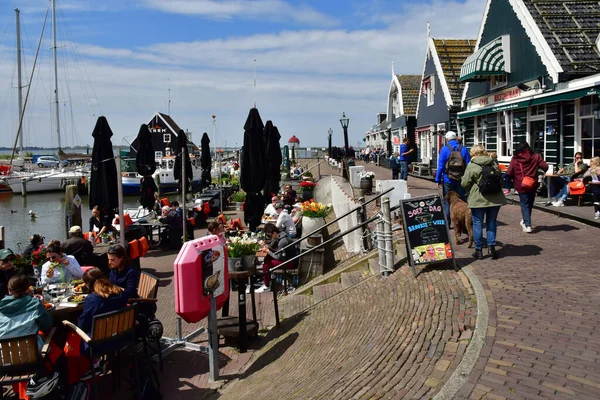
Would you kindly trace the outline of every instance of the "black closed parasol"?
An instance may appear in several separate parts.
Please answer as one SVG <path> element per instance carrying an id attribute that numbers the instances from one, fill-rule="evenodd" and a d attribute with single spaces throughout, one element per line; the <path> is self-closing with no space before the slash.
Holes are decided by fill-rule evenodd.
<path id="1" fill-rule="evenodd" d="M 264 132 L 264 126 L 257 108 L 251 108 L 244 127 L 244 136 L 243 153 L 240 176 L 240 186 L 247 194 L 244 209 L 244 219 L 249 225 L 251 231 L 255 231 L 257 227 L 261 223 L 261 219 L 264 208 L 264 198 L 260 192 L 263 190 L 267 178 L 265 171 L 267 165 L 266 158 L 266 148 L 263 138 Z"/>
<path id="2" fill-rule="evenodd" d="M 89 205 L 90 210 L 97 205 L 103 210 L 107 211 L 116 209 L 119 205 L 118 196 L 117 171 L 111 139 L 113 135 L 112 131 L 105 117 L 101 115 L 98 119 L 92 134 L 94 141 L 93 145 Z"/>
<path id="3" fill-rule="evenodd" d="M 193 179 L 193 173 L 189 153 L 188 145 L 187 136 L 183 130 L 179 130 L 176 141 L 175 146 L 176 157 L 174 167 L 174 178 L 179 181 L 179 189 L 181 193 L 182 185 L 181 175 L 182 173 L 182 159 L 185 166 L 186 184 L 186 193 L 190 188 L 190 184 Z"/>
<path id="4" fill-rule="evenodd" d="M 144 177 L 140 181 L 140 203 L 144 208 L 149 210 L 153 208 L 155 203 L 154 193 L 158 191 L 158 189 L 152 175 L 156 170 L 155 153 L 151 134 L 146 124 L 142 124 L 137 136 L 132 145 L 136 147 L 136 164 L 137 172 Z"/>
<path id="5" fill-rule="evenodd" d="M 267 166 L 266 173 L 267 179 L 263 191 L 267 203 L 270 202 L 271 195 L 279 193 L 279 184 L 281 176 L 281 171 L 282 155 L 280 147 L 280 139 L 281 137 L 276 126 L 275 127 L 269 119 L 265 126 L 265 137 L 267 138 L 266 151 Z"/>
<path id="6" fill-rule="evenodd" d="M 210 140 L 208 134 L 205 132 L 202 137 L 201 142 L 201 160 L 200 160 L 202 171 L 201 179 L 202 181 L 201 185 L 204 189 L 204 187 L 210 186 L 212 180 L 211 176 L 212 162 L 210 150 Z"/>

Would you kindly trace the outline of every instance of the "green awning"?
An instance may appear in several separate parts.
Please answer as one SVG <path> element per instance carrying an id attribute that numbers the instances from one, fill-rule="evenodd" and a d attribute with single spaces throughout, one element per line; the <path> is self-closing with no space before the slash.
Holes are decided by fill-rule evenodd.
<path id="1" fill-rule="evenodd" d="M 472 111 L 459 112 L 457 115 L 458 120 L 471 117 L 481 115 L 516 109 L 525 107 L 575 99 L 591 95 L 600 95 L 600 86 L 588 88 L 568 91 L 564 90 L 554 94 L 515 102 L 507 104 L 502 104 L 479 109 Z"/>
<path id="2" fill-rule="evenodd" d="M 501 75 L 505 74 L 505 64 L 502 37 L 498 37 L 498 38 L 484 45 L 474 53 L 468 57 L 461 67 L 460 80 L 462 82 L 470 80 L 480 79 L 495 75 Z"/>

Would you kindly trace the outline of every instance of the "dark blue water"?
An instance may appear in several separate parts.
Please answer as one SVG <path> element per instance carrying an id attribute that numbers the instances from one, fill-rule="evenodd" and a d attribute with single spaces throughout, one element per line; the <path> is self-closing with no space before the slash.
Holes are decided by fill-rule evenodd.
<path id="1" fill-rule="evenodd" d="M 66 240 L 65 203 L 65 192 L 55 192 L 53 193 L 33 194 L 23 197 L 19 195 L 0 193 L 0 226 L 4 226 L 6 247 L 18 252 L 20 243 L 22 251 L 27 246 L 31 235 L 37 233 L 45 237 L 46 244 L 53 238 L 61 240 Z M 82 205 L 83 230 L 88 230 L 88 221 L 91 216 L 91 211 L 87 208 L 88 201 L 87 196 L 81 196 L 83 200 Z M 125 207 L 137 207 L 137 197 L 124 197 Z M 36 218 L 32 219 L 28 214 L 29 209 L 36 213 Z"/>

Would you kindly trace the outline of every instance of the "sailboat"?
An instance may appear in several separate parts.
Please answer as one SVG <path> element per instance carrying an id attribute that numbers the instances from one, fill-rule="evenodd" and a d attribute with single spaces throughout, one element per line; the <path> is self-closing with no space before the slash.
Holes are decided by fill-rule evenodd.
<path id="1" fill-rule="evenodd" d="M 89 172 L 86 168 L 81 167 L 71 170 L 52 170 L 48 172 L 15 172 L 11 169 L 5 175 L 0 178 L 0 184 L 9 185 L 13 193 L 18 194 L 64 190 L 65 185 L 71 183 L 79 184 L 83 185 Z M 17 133 L 19 140 L 19 159 L 24 161 L 23 154 L 23 144 L 22 123 L 25 110 L 24 109 L 22 97 L 21 66 L 20 21 L 20 11 L 16 9 L 17 48 L 19 104 L 19 125 Z M 56 120 L 59 155 L 63 154 L 61 144 L 58 92 L 58 84 L 56 42 L 56 13 L 55 0 L 52 0 L 53 53 L 54 69 L 54 87 Z M 15 163 L 11 158 L 11 165 L 18 165 L 20 162 Z"/>

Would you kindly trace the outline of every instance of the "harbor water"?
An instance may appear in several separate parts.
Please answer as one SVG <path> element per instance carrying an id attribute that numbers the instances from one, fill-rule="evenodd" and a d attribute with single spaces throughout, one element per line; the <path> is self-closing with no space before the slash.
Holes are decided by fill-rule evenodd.
<path id="1" fill-rule="evenodd" d="M 19 252 L 19 246 L 22 251 L 29 243 L 29 236 L 37 233 L 46 238 L 44 241 L 46 245 L 51 239 L 66 240 L 65 199 L 65 192 L 52 192 L 48 193 L 31 194 L 25 197 L 8 193 L 0 193 L 0 226 L 4 226 L 5 232 L 5 247 L 10 248 L 15 252 Z M 82 218 L 83 224 L 82 228 L 85 232 L 90 227 L 88 222 L 91 215 L 91 210 L 89 210 L 87 196 L 82 196 Z M 124 197 L 125 208 L 134 208 L 139 206 L 138 197 Z M 35 213 L 35 218 L 30 217 L 29 210 Z"/>

